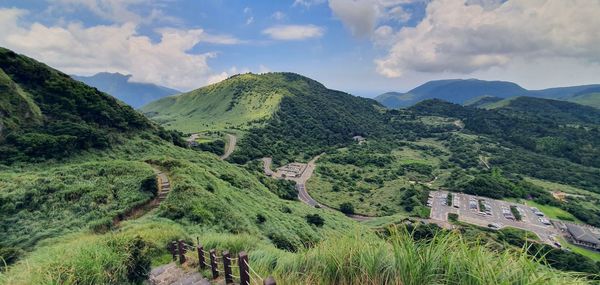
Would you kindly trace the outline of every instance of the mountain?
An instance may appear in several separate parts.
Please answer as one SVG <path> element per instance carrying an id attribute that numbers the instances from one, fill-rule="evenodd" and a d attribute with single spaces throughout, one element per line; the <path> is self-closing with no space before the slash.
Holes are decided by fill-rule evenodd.
<path id="1" fill-rule="evenodd" d="M 280 154 L 277 158 L 290 157 L 300 155 L 300 148 L 312 155 L 326 147 L 352 142 L 352 137 L 356 135 L 368 136 L 381 131 L 385 126 L 382 106 L 374 100 L 358 97 L 342 92 L 328 89 L 320 83 L 301 75 L 290 73 L 269 73 L 265 74 L 245 74 L 234 76 L 221 82 L 184 94 L 164 98 L 149 104 L 141 109 L 145 114 L 165 127 L 187 132 L 193 132 L 218 129 L 236 129 L 248 132 L 240 142 L 240 150 L 235 152 L 232 159 L 239 161 L 271 155 Z"/>
<path id="2" fill-rule="evenodd" d="M 550 194 L 516 176 L 505 179 L 499 171 L 491 172 L 478 163 L 478 156 L 506 149 L 507 143 L 491 133 L 477 132 L 466 117 L 464 130 L 455 116 L 421 114 L 419 110 L 387 110 L 373 100 L 355 97 L 326 87 L 313 80 L 291 73 L 237 76 L 178 99 L 196 105 L 186 111 L 199 118 L 212 107 L 225 109 L 211 114 L 222 127 L 235 127 L 242 138 L 234 162 L 250 162 L 242 166 L 222 160 L 212 154 L 172 144 L 173 132 L 168 133 L 120 101 L 29 58 L 0 49 L 0 95 L 2 131 L 0 170 L 0 284 L 143 284 L 153 266 L 172 262 L 166 245 L 178 240 L 190 244 L 199 242 L 212 249 L 248 252 L 255 275 L 274 276 L 279 284 L 423 284 L 470 283 L 505 283 L 507 274 L 519 285 L 540 279 L 550 284 L 588 284 L 580 275 L 552 270 L 530 256 L 552 254 L 549 265 L 565 271 L 598 272 L 596 265 L 586 257 L 535 243 L 531 255 L 519 249 L 530 243 L 527 233 L 514 230 L 486 231 L 460 224 L 470 233 L 459 237 L 461 231 L 448 231 L 412 218 L 411 225 L 405 225 L 410 216 L 428 217 L 426 203 L 430 188 L 418 181 L 468 183 L 474 189 L 484 176 L 492 178 L 479 186 L 516 198 L 530 196 L 541 204 Z M 311 181 L 325 177 L 339 192 L 360 202 L 362 207 L 375 207 L 386 212 L 398 210 L 394 215 L 358 222 L 334 209 L 338 201 L 331 207 L 313 207 L 295 199 L 298 189 L 291 181 L 271 179 L 252 158 L 270 155 L 282 162 L 306 160 L 325 151 Z M 569 179 L 569 183 L 593 187 L 598 184 L 596 169 L 587 174 L 581 165 L 541 156 L 534 168 L 553 179 Z M 598 214 L 569 199 L 568 203 L 577 219 L 596 224 Z M 476 112 L 494 112 L 434 101 L 432 108 Z M 172 119 L 195 124 L 193 128 L 218 129 L 171 112 Z M 228 112 L 250 119 L 258 109 L 263 115 L 245 123 Z M 195 250 L 189 250 L 187 267 L 193 270 Z M 525 156 L 518 146 L 508 144 L 521 160 Z M 355 134 L 368 139 L 361 144 L 352 141 Z M 485 152 L 477 153 L 480 143 L 486 142 Z M 176 108 L 185 108 L 176 102 L 165 101 Z M 590 127 L 582 121 L 578 133 Z M 311 185 L 311 194 L 324 190 Z M 421 268 L 435 268 L 425 274 Z M 477 243 L 467 239 L 477 235 Z M 534 120 L 526 121 L 536 127 Z"/>
<path id="3" fill-rule="evenodd" d="M 112 95 L 136 109 L 148 103 L 164 97 L 180 93 L 180 91 L 173 89 L 148 83 L 139 83 L 130 81 L 131 75 L 125 75 L 118 73 L 111 73 L 103 72 L 90 76 L 82 76 L 72 75 L 71 77 L 88 85 L 97 88 L 101 91 Z"/>
<path id="4" fill-rule="evenodd" d="M 413 105 L 420 101 L 437 98 L 451 102 L 461 104 L 473 98 L 481 96 L 493 96 L 503 98 L 514 96 L 522 95 L 528 91 L 518 85 L 510 82 L 498 81 L 487 81 L 472 79 L 465 80 L 455 79 L 451 80 L 445 80 L 431 81 L 424 84 L 405 93 L 385 93 L 374 98 L 388 108 L 394 108 L 405 107 Z"/>
<path id="5" fill-rule="evenodd" d="M 398 108 L 411 106 L 421 101 L 429 99 L 441 99 L 452 103 L 472 105 L 480 99 L 484 99 L 477 104 L 484 106 L 490 103 L 499 101 L 501 100 L 490 98 L 495 97 L 501 99 L 518 96 L 524 96 L 569 101 L 591 105 L 598 104 L 595 95 L 589 95 L 582 97 L 574 98 L 577 94 L 588 93 L 596 88 L 600 87 L 600 85 L 587 85 L 567 87 L 552 88 L 540 90 L 527 90 L 514 83 L 501 81 L 487 81 L 472 79 L 465 80 L 455 79 L 451 80 L 441 80 L 428 82 L 420 86 L 405 93 L 390 92 L 379 95 L 374 99 L 389 108 Z"/>
<path id="6" fill-rule="evenodd" d="M 0 150 L 0 161 L 35 160 L 50 158 L 61 158 L 82 150 L 106 148 L 117 141 L 119 136 L 141 132 L 160 133 L 161 129 L 129 106 L 108 95 L 71 78 L 67 75 L 25 56 L 19 55 L 7 49 L 0 48 L 0 114 Z"/>

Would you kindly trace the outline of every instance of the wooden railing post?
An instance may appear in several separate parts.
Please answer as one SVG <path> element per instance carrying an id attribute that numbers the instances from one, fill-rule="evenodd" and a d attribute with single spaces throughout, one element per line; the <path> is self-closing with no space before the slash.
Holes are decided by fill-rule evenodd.
<path id="1" fill-rule="evenodd" d="M 248 264 L 248 256 L 245 251 L 241 251 L 238 255 L 238 264 L 240 271 L 240 285 L 248 285 L 250 284 L 250 280 Z"/>
<path id="2" fill-rule="evenodd" d="M 226 284 L 230 284 L 233 283 L 233 279 L 232 272 L 230 255 L 229 251 L 223 251 L 222 255 L 224 268 L 225 282 Z"/>
<path id="3" fill-rule="evenodd" d="M 169 243 L 168 248 L 169 251 L 172 255 L 172 259 L 174 262 L 177 258 L 177 242 L 175 241 L 173 241 Z"/>
<path id="4" fill-rule="evenodd" d="M 276 283 L 273 277 L 270 276 L 264 280 L 263 284 L 266 285 L 276 285 Z"/>
<path id="5" fill-rule="evenodd" d="M 211 249 L 209 252 L 210 256 L 211 272 L 212 270 L 213 279 L 217 279 L 219 275 L 218 271 L 218 267 L 216 259 L 216 253 L 215 249 Z"/>
<path id="6" fill-rule="evenodd" d="M 199 264 L 200 269 L 205 269 L 206 267 L 206 261 L 205 259 L 203 246 L 200 244 L 198 244 L 197 249 Z"/>
<path id="7" fill-rule="evenodd" d="M 181 264 L 185 263 L 186 259 L 185 258 L 185 251 L 184 244 L 183 240 L 179 240 L 178 243 L 178 248 L 179 260 L 180 264 Z"/>

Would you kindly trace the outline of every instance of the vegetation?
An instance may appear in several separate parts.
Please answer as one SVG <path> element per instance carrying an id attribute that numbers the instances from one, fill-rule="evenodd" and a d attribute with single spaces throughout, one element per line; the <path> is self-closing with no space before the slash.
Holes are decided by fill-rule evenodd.
<path id="1" fill-rule="evenodd" d="M 522 251 L 511 252 L 507 251 L 500 255 L 494 253 L 481 244 L 466 241 L 455 234 L 436 234 L 430 239 L 418 239 L 405 232 L 392 230 L 386 241 L 364 234 L 356 234 L 328 240 L 307 251 L 295 256 L 275 258 L 261 252 L 257 253 L 258 257 L 251 260 L 253 264 L 260 265 L 259 270 L 266 272 L 274 272 L 276 278 L 286 284 L 460 284 L 587 284 L 587 281 L 568 273 L 546 269 Z M 273 267 L 274 260 L 278 260 Z"/>
<path id="2" fill-rule="evenodd" d="M 0 194 L 0 207 L 2 214 L 0 218 L 0 247 L 15 247 L 28 250 L 41 240 L 88 228 L 100 231 L 110 230 L 113 226 L 113 221 L 133 209 L 144 204 L 154 197 L 157 187 L 151 167 L 146 163 L 114 160 L 106 162 L 89 162 L 80 164 L 16 171 L 3 171 L 0 175 L 0 183 L 2 190 Z"/>
<path id="3" fill-rule="evenodd" d="M 545 189 L 518 175 L 526 171 L 494 160 L 508 146 L 532 157 L 536 155 L 553 162 L 537 168 L 547 171 L 560 163 L 578 166 L 580 175 L 596 170 L 593 157 L 578 161 L 570 157 L 525 148 L 496 133 L 473 129 L 468 117 L 422 114 L 423 110 L 386 111 L 372 100 L 356 98 L 341 92 L 329 90 L 315 81 L 293 74 L 242 75 L 179 97 L 170 97 L 151 108 L 162 106 L 168 111 L 153 115 L 166 126 L 184 131 L 217 128 L 237 128 L 246 133 L 231 160 L 245 165 L 227 163 L 205 152 L 184 148 L 180 132 L 163 130 L 120 102 L 30 59 L 2 50 L 0 57 L 0 82 L 2 95 L 2 119 L 0 175 L 0 255 L 8 264 L 0 276 L 0 284 L 135 284 L 146 278 L 149 266 L 167 263 L 166 243 L 172 240 L 200 238 L 206 247 L 250 252 L 251 265 L 263 275 L 274 275 L 285 284 L 588 284 L 586 277 L 551 269 L 538 261 L 538 257 L 557 269 L 596 273 L 595 264 L 578 256 L 536 247 L 551 258 L 546 260 L 525 248 L 516 248 L 523 236 L 519 232 L 501 231 L 492 243 L 474 242 L 479 232 L 469 231 L 446 233 L 430 225 L 406 231 L 380 226 L 388 221 L 396 222 L 406 215 L 426 217 L 429 213 L 424 206 L 430 187 L 461 187 L 480 194 L 487 186 L 495 196 L 533 199 L 537 202 L 566 209 L 578 219 L 595 224 L 599 212 L 576 197 L 563 204 L 554 204 Z M 272 154 L 276 164 L 298 159 L 307 159 L 326 151 L 316 171 L 315 185 L 326 185 L 322 192 L 332 196 L 331 204 L 342 212 L 310 207 L 295 200 L 298 193 L 292 182 L 272 179 L 261 173 L 261 165 L 252 159 Z M 172 191 L 154 208 L 143 208 L 157 195 L 154 168 L 168 174 Z M 394 214 L 377 221 L 376 231 L 341 214 L 363 213 Z M 594 123 L 574 115 L 583 129 L 568 133 L 581 142 Z M 584 179 L 582 191 L 593 190 L 594 176 Z M 351 138 L 356 135 L 367 137 L 367 142 L 359 145 Z M 195 100 L 216 104 L 212 107 L 194 104 Z M 592 156 L 596 149 L 576 149 Z M 216 150 L 218 145 L 208 145 L 206 151 Z M 318 189 L 309 182 L 307 190 Z M 75 147 L 58 147 L 69 142 Z"/>
<path id="4" fill-rule="evenodd" d="M 61 159 L 83 150 L 107 148 L 123 138 L 123 134 L 143 131 L 155 134 L 172 141 L 174 135 L 155 126 L 131 108 L 112 97 L 73 79 L 66 75 L 32 59 L 16 54 L 12 51 L 0 48 L 0 90 L 3 94 L 0 103 L 3 111 L 10 119 L 1 121 L 0 125 L 6 125 L 0 133 L 0 162 L 11 163 L 18 161 L 40 161 L 46 159 Z"/>

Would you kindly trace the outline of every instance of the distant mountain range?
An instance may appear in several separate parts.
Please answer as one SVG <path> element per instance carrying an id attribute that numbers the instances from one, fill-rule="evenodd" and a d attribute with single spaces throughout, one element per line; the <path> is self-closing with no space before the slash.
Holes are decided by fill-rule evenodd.
<path id="1" fill-rule="evenodd" d="M 442 99 L 449 102 L 460 104 L 473 104 L 483 99 L 485 103 L 489 103 L 512 97 L 523 96 L 560 100 L 573 102 L 594 107 L 600 107 L 600 84 L 553 88 L 538 90 L 528 90 L 512 82 L 498 81 L 488 81 L 473 79 L 453 79 L 447 80 L 430 81 L 405 93 L 394 92 L 390 92 L 379 95 L 374 99 L 389 108 L 398 108 L 411 106 L 421 101 L 429 99 Z"/>
<path id="2" fill-rule="evenodd" d="M 115 97 L 128 104 L 136 109 L 148 103 L 170 95 L 178 94 L 181 91 L 149 83 L 142 83 L 130 82 L 131 75 L 125 75 L 118 73 L 112 73 L 102 72 L 91 76 L 83 76 L 71 75 L 72 78 L 85 83 Z"/>

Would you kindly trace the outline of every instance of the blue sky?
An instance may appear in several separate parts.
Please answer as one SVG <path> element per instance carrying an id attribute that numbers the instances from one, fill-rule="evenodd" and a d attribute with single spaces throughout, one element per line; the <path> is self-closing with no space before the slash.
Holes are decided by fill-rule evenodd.
<path id="1" fill-rule="evenodd" d="M 589 83 L 600 83 L 600 34 L 595 27 L 600 26 L 600 0 L 532 0 L 528 1 L 500 0 L 291 0 L 287 1 L 183 0 L 2 0 L 0 4 L 0 45 L 28 55 L 71 74 L 88 75 L 103 71 L 133 74 L 132 80 L 159 84 L 184 90 L 194 89 L 241 72 L 292 71 L 311 77 L 332 88 L 370 97 L 386 91 L 406 91 L 428 80 L 452 78 L 475 78 L 513 81 L 531 89 Z"/>

